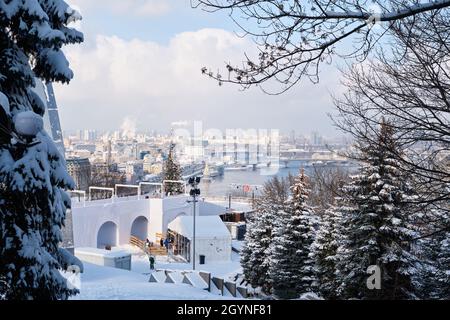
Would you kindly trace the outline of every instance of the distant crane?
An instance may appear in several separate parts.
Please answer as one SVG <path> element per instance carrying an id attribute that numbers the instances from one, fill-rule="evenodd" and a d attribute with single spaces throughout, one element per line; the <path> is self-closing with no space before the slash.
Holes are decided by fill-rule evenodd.
<path id="1" fill-rule="evenodd" d="M 47 82 L 45 85 L 39 78 L 35 78 L 36 85 L 33 90 L 41 99 L 46 106 L 46 111 L 44 117 L 44 125 L 45 129 L 50 136 L 54 142 L 56 146 L 62 157 L 65 157 L 65 151 L 63 138 L 59 115 L 54 90 L 51 82 Z"/>
<path id="2" fill-rule="evenodd" d="M 51 82 L 47 82 L 45 86 L 47 93 L 46 95 L 47 99 L 47 110 L 46 117 L 48 117 L 49 128 L 49 132 L 62 156 L 65 157 L 65 152 L 64 143 L 60 121 L 56 99 L 53 87 Z"/>

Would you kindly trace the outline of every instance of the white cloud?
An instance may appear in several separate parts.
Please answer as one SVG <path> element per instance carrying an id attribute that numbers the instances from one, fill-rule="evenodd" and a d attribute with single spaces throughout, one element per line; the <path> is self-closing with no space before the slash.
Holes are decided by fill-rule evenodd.
<path id="1" fill-rule="evenodd" d="M 307 81 L 287 94 L 280 96 L 266 96 L 257 89 L 241 92 L 233 84 L 220 87 L 213 81 L 201 74 L 202 66 L 223 68 L 225 62 L 230 61 L 235 63 L 242 60 L 243 52 L 251 53 L 255 46 L 247 40 L 236 37 L 233 33 L 219 29 L 203 29 L 195 32 L 184 32 L 177 35 L 166 45 L 136 39 L 128 41 L 118 37 L 96 36 L 94 47 L 88 45 L 72 46 L 66 49 L 67 56 L 75 73 L 75 78 L 69 86 L 56 85 L 58 102 L 60 106 L 63 125 L 66 129 L 85 128 L 111 129 L 119 128 L 127 117 L 136 119 L 138 129 L 167 129 L 171 122 L 179 120 L 204 120 L 206 126 L 221 128 L 249 127 L 264 128 L 295 128 L 306 131 L 322 127 L 330 127 L 325 113 L 330 111 L 331 103 L 327 89 L 336 87 L 337 77 L 335 71 L 323 77 L 321 85 L 313 85 Z"/>

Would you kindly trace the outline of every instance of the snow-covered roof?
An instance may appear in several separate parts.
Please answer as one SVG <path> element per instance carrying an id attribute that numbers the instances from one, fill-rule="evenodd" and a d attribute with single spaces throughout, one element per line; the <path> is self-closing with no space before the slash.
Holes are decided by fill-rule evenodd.
<path id="1" fill-rule="evenodd" d="M 227 228 L 219 216 L 201 216 L 196 218 L 196 238 L 201 239 L 226 238 L 231 238 L 231 235 Z M 192 239 L 193 229 L 193 216 L 180 216 L 170 223 L 169 222 L 168 228 L 173 231 L 189 239 Z"/>
<path id="2" fill-rule="evenodd" d="M 84 247 L 82 248 L 75 248 L 75 255 L 83 255 L 99 256 L 111 258 L 118 258 L 126 256 L 130 256 L 131 255 L 127 252 L 123 250 L 115 250 L 111 251 L 103 249 L 93 248 L 88 247 Z"/>
<path id="3" fill-rule="evenodd" d="M 232 201 L 232 210 L 239 213 L 240 212 L 244 213 L 246 212 L 250 212 L 254 211 L 254 210 L 251 205 L 252 204 L 242 202 L 238 202 L 234 201 L 233 203 Z M 227 207 L 229 203 L 226 201 L 210 201 L 208 202 L 225 208 Z"/>

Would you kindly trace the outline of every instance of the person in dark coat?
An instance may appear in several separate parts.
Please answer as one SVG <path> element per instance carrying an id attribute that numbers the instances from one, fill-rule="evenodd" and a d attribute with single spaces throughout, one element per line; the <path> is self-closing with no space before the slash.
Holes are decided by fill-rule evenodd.
<path id="1" fill-rule="evenodd" d="M 154 270 L 155 268 L 155 260 L 154 256 L 151 255 L 149 256 L 150 270 Z"/>
<path id="2" fill-rule="evenodd" d="M 169 243 L 170 243 L 168 239 L 165 239 L 164 242 L 164 246 L 165 246 L 168 251 L 169 249 Z"/>
<path id="3" fill-rule="evenodd" d="M 164 240 L 162 237 L 160 240 L 160 246 L 163 247 L 164 245 Z"/>

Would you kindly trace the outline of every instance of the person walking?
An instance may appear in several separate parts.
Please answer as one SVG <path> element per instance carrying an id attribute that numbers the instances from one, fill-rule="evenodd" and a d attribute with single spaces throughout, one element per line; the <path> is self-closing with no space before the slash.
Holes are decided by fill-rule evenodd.
<path id="1" fill-rule="evenodd" d="M 167 238 L 163 241 L 165 242 L 163 243 L 167 251 L 169 250 L 169 243 L 170 243 L 168 239 Z"/>
<path id="2" fill-rule="evenodd" d="M 154 256 L 151 255 L 149 256 L 150 270 L 154 270 L 155 268 L 155 260 Z"/>

